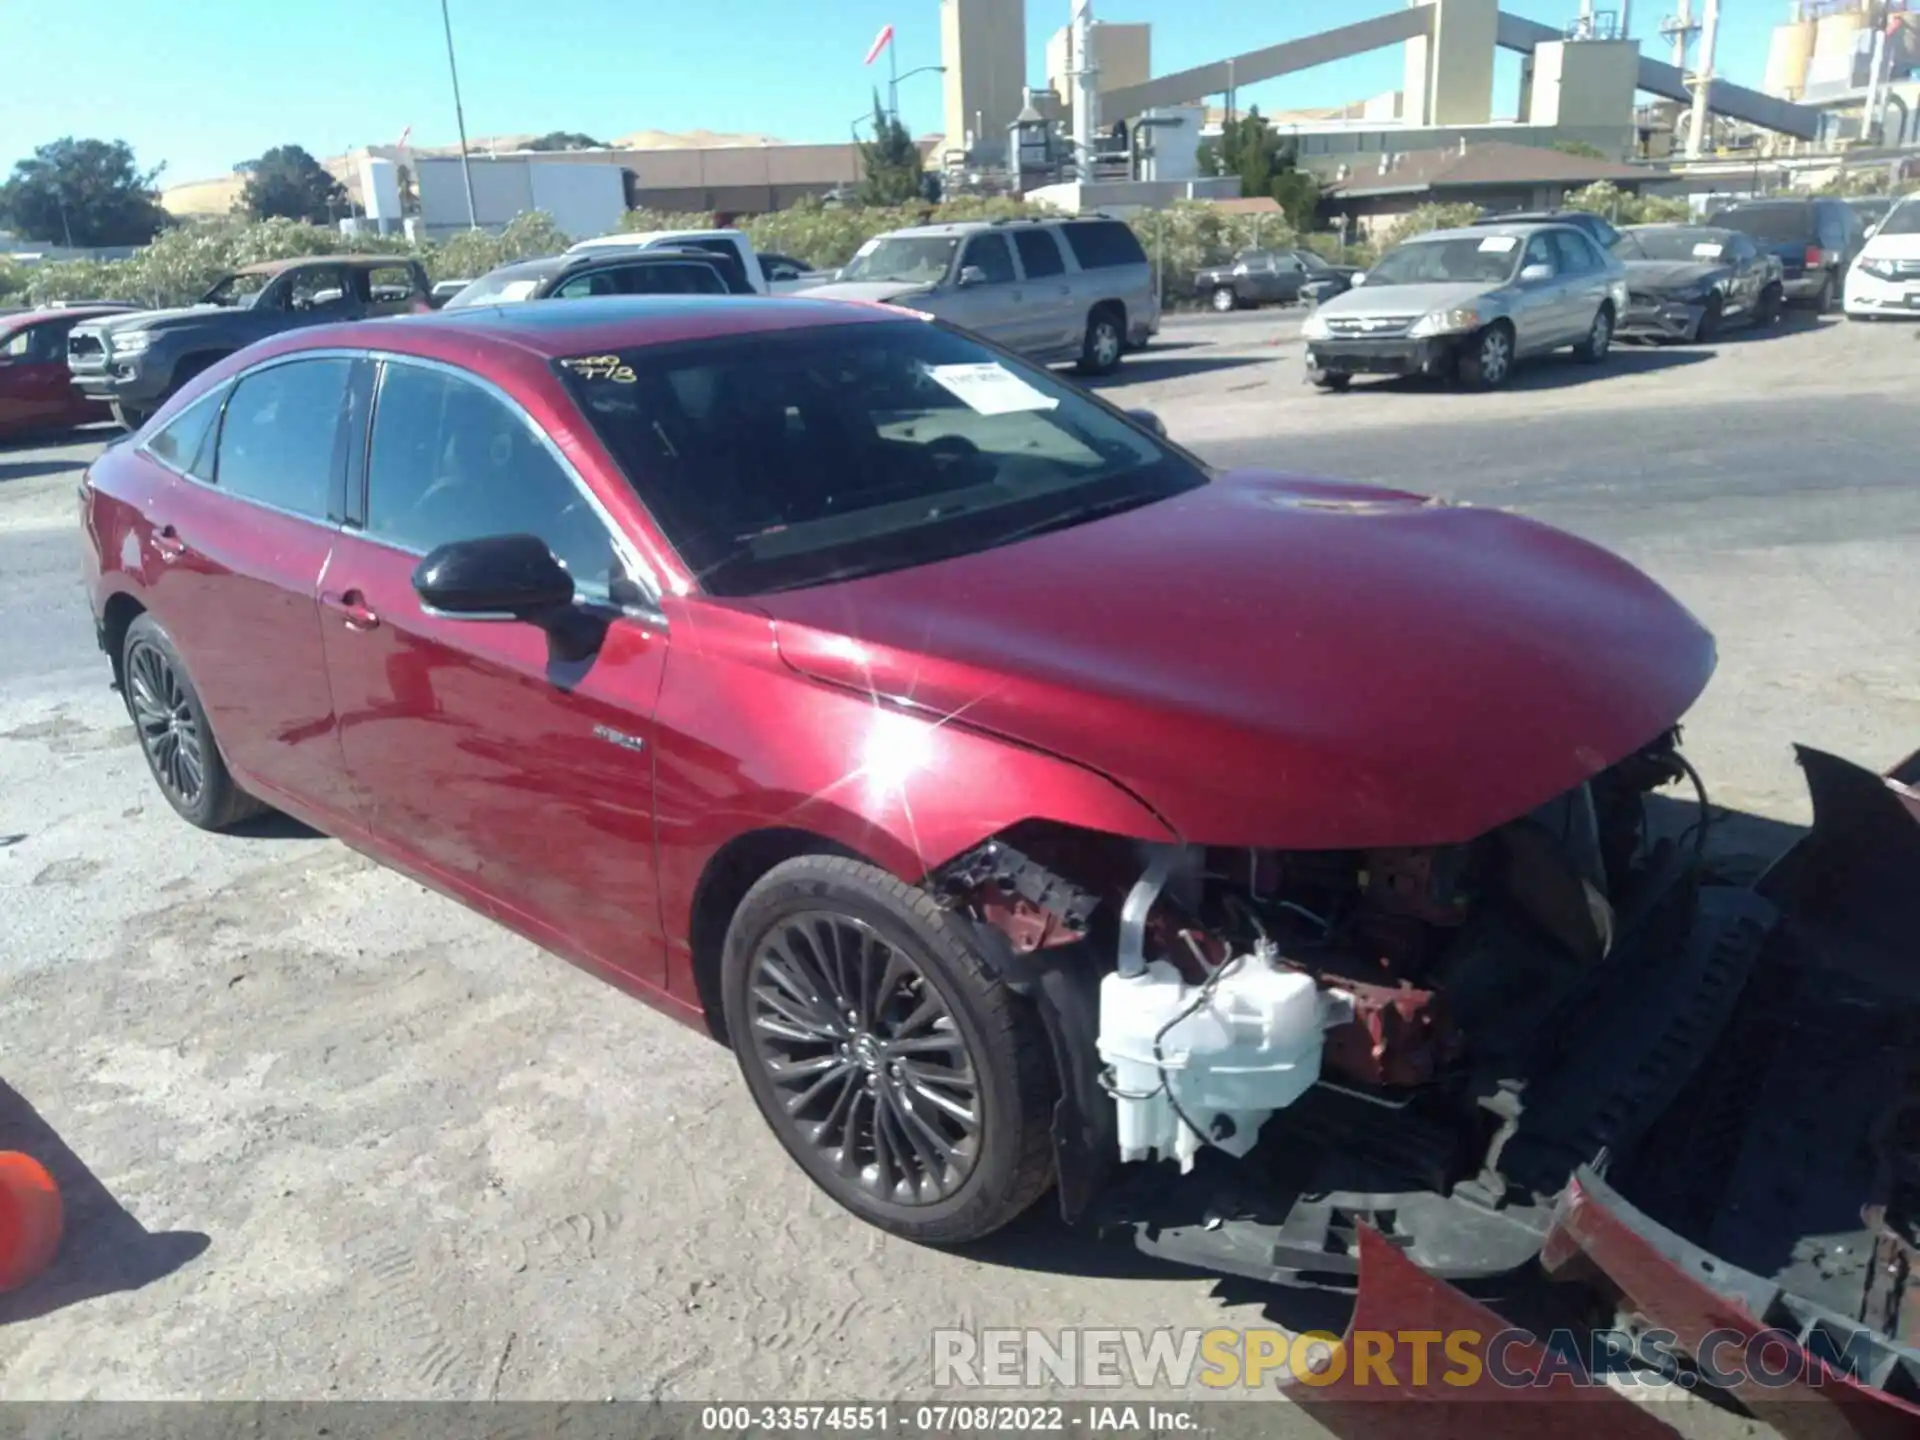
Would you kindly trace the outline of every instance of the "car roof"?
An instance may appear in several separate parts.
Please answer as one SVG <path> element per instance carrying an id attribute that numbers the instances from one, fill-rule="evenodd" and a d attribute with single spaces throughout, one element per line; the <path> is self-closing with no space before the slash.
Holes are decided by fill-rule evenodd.
<path id="1" fill-rule="evenodd" d="M 489 272 L 486 278 L 503 277 L 521 277 L 540 278 L 565 271 L 607 267 L 695 262 L 717 269 L 724 263 L 722 258 L 706 251 L 659 248 L 651 250 L 566 252 L 505 263 Z"/>
<path id="2" fill-rule="evenodd" d="M 1464 239 L 1486 239 L 1489 231 L 1527 237 L 1540 232 L 1565 229 L 1578 229 L 1561 221 L 1476 222 L 1471 225 L 1438 230 L 1411 237 L 1403 243 Z"/>
<path id="3" fill-rule="evenodd" d="M 578 241 L 569 247 L 569 253 L 580 253 L 589 251 L 627 247 L 640 248 L 668 238 L 745 240 L 744 232 L 733 228 L 688 228 L 611 234 Z"/>
<path id="4" fill-rule="evenodd" d="M 136 306 L 115 302 L 107 302 L 93 305 L 62 305 L 0 310 L 0 329 L 11 333 L 24 326 L 62 318 L 81 320 L 106 315 L 127 313 L 136 310 Z"/>
<path id="5" fill-rule="evenodd" d="M 897 307 L 791 296 L 594 296 L 555 304 L 479 305 L 418 315 L 387 317 L 296 331 L 288 344 L 274 346 L 277 353 L 309 348 L 359 347 L 397 350 L 429 356 L 471 354 L 477 344 L 551 360 L 588 353 L 684 341 L 866 323 L 915 322 Z"/>
<path id="6" fill-rule="evenodd" d="M 230 273 L 245 275 L 276 275 L 297 267 L 312 265 L 343 265 L 356 267 L 399 266 L 411 264 L 411 256 L 396 255 L 316 255 L 258 262 L 237 268 Z"/>

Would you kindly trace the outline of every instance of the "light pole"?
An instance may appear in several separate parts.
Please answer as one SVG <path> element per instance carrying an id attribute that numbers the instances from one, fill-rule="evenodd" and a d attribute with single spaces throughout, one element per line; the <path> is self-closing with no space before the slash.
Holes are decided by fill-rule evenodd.
<path id="1" fill-rule="evenodd" d="M 463 177 L 470 229 L 477 229 L 477 217 L 464 118 L 459 88 L 447 0 L 441 0 L 441 5 L 450 75 L 453 89 Z"/>
<path id="2" fill-rule="evenodd" d="M 903 74 L 890 73 L 889 86 L 889 113 L 894 120 L 898 121 L 897 89 L 900 82 L 922 73 L 945 73 L 947 67 L 943 65 L 920 66 Z M 892 63 L 893 46 L 889 46 L 890 67 Z"/>

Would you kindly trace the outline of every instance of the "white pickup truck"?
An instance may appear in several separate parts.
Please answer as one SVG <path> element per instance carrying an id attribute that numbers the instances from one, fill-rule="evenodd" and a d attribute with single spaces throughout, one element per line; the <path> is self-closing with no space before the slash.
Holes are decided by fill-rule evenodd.
<path id="1" fill-rule="evenodd" d="M 763 255 L 756 251 L 747 235 L 736 229 L 691 229 L 620 233 L 582 241 L 571 246 L 568 253 L 630 249 L 653 249 L 660 248 L 704 250 L 737 258 L 751 287 L 759 294 L 785 294 L 829 281 L 830 275 L 809 270 L 802 264 L 785 256 Z"/>

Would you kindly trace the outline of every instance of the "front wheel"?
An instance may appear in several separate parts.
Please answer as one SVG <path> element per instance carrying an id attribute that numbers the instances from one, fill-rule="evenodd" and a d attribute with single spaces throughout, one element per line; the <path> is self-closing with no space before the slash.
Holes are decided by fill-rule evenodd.
<path id="1" fill-rule="evenodd" d="M 1351 388 L 1352 376 L 1344 373 L 1316 371 L 1309 374 L 1309 381 L 1317 389 L 1329 392 L 1343 392 Z"/>
<path id="2" fill-rule="evenodd" d="M 1484 330 L 1464 347 L 1457 359 L 1457 374 L 1462 383 L 1469 388 L 1479 390 L 1493 390 L 1504 386 L 1511 376 L 1514 359 L 1513 333 L 1503 324 L 1497 323 Z"/>
<path id="3" fill-rule="evenodd" d="M 1836 289 L 1832 275 L 1829 273 L 1823 277 L 1820 287 L 1814 298 L 1812 309 L 1816 315 L 1826 315 L 1833 307 L 1835 299 Z"/>
<path id="4" fill-rule="evenodd" d="M 1783 288 L 1775 283 L 1767 286 L 1763 291 L 1758 302 L 1755 315 L 1755 323 L 1765 328 L 1778 324 L 1785 310 L 1785 298 Z"/>
<path id="5" fill-rule="evenodd" d="M 1574 355 L 1580 362 L 1591 365 L 1597 365 L 1605 360 L 1610 351 L 1613 337 L 1613 318 L 1611 309 L 1604 304 L 1596 313 L 1586 337 L 1574 350 Z"/>
<path id="6" fill-rule="evenodd" d="M 1239 305 L 1239 299 L 1234 289 L 1229 286 L 1218 286 L 1212 292 L 1210 298 L 1211 308 L 1217 313 L 1227 313 L 1236 310 Z"/>
<path id="7" fill-rule="evenodd" d="M 804 856 L 775 867 L 750 890 L 729 925 L 723 960 L 722 991 L 729 1038 L 753 1098 L 781 1144 L 816 1184 L 843 1207 L 880 1228 L 916 1242 L 950 1246 L 991 1234 L 1027 1210 L 1051 1185 L 1050 1116 L 1056 1093 L 1045 1032 L 1029 1003 L 1008 989 L 981 954 L 968 922 L 937 904 L 926 892 L 848 857 Z"/>
<path id="8" fill-rule="evenodd" d="M 152 409 L 144 409 L 126 402 L 115 400 L 109 403 L 111 416 L 115 423 L 130 432 L 138 429 L 152 413 Z"/>
<path id="9" fill-rule="evenodd" d="M 1692 339 L 1697 343 L 1711 342 L 1718 335 L 1723 318 L 1723 303 L 1717 295 L 1707 301 L 1701 315 L 1694 328 Z"/>

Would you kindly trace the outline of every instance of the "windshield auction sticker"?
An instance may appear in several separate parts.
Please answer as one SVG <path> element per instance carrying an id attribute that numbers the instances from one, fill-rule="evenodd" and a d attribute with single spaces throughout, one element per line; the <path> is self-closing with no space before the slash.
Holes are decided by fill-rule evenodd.
<path id="1" fill-rule="evenodd" d="M 986 416 L 1055 409 L 1059 401 L 1044 394 L 996 362 L 927 366 L 927 375 L 977 413 Z"/>
<path id="2" fill-rule="evenodd" d="M 1496 235 L 1484 238 L 1478 247 L 1481 252 L 1496 253 L 1507 253 L 1514 249 L 1518 242 L 1517 237 L 1504 235 Z"/>

